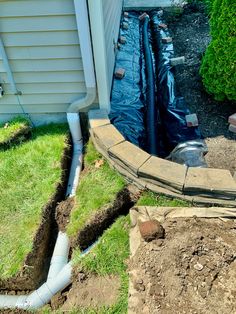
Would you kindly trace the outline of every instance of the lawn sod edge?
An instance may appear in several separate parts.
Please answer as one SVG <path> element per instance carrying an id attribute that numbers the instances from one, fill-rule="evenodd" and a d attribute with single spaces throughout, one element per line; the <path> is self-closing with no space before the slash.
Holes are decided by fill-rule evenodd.
<path id="1" fill-rule="evenodd" d="M 50 260 L 55 241 L 54 237 L 55 229 L 57 229 L 55 218 L 55 209 L 58 203 L 62 201 L 64 198 L 66 190 L 71 160 L 72 149 L 69 131 L 65 136 L 64 147 L 60 163 L 61 167 L 61 177 L 55 188 L 55 191 L 46 204 L 42 207 L 42 215 L 41 222 L 34 236 L 32 250 L 26 256 L 22 268 L 18 271 L 16 275 L 6 279 L 0 279 L 0 290 L 6 291 L 13 290 L 19 291 L 26 290 L 35 290 L 46 278 Z"/>
<path id="2" fill-rule="evenodd" d="M 12 120 L 11 121 L 0 126 L 0 150 L 5 150 L 9 148 L 14 145 L 17 145 L 29 139 L 30 138 L 32 129 L 28 120 L 24 118 L 20 117 L 17 117 Z"/>
<path id="3" fill-rule="evenodd" d="M 74 269 L 73 272 L 73 281 L 76 281 L 79 272 L 84 271 L 88 277 L 91 274 L 95 274 L 98 276 L 114 275 L 120 277 L 121 285 L 119 291 L 120 292 L 116 303 L 109 307 L 104 305 L 100 308 L 79 308 L 75 309 L 75 313 L 89 313 L 109 314 L 122 313 L 126 313 L 128 304 L 128 282 L 127 261 L 129 257 L 129 238 L 130 220 L 129 215 L 119 217 L 110 228 L 104 231 L 103 235 L 99 239 L 97 245 L 93 248 L 89 254 L 81 258 L 79 248 L 75 249 L 72 256 L 72 261 Z M 58 313 L 60 313 L 59 309 Z"/>
<path id="4" fill-rule="evenodd" d="M 130 199 L 127 190 L 126 183 L 122 176 L 109 166 L 107 162 L 100 153 L 97 152 L 90 138 L 85 148 L 84 163 L 84 168 L 81 174 L 80 179 L 75 198 L 75 204 L 70 214 L 69 222 L 66 227 L 66 231 L 72 242 L 73 247 L 79 244 L 76 240 L 81 231 L 83 234 L 85 229 L 90 229 L 90 226 L 100 219 L 102 220 L 102 216 L 113 209 L 123 207 L 126 199 L 130 202 Z M 81 246 L 83 247 L 91 244 L 90 241 L 94 241 L 89 239 Z M 89 234 L 87 238 L 91 238 Z"/>

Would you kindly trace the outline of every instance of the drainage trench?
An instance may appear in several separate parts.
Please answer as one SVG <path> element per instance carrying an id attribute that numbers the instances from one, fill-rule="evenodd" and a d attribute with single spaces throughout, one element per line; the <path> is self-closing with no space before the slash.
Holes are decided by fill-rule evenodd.
<path id="1" fill-rule="evenodd" d="M 139 189 L 131 185 L 128 185 L 118 193 L 114 202 L 105 206 L 92 216 L 90 220 L 74 239 L 72 239 L 69 255 L 69 260 L 71 257 L 72 251 L 75 247 L 79 247 L 84 255 L 86 254 L 102 235 L 104 231 L 111 227 L 118 217 L 128 214 L 131 207 L 133 207 L 139 198 L 140 194 Z M 74 198 L 72 197 L 65 199 L 65 195 L 68 178 L 68 169 L 70 169 L 68 159 L 65 164 L 67 164 L 62 186 L 60 190 L 60 195 L 64 195 L 64 200 L 58 199 L 59 203 L 55 203 L 50 212 L 50 226 L 49 230 L 50 234 L 50 241 L 48 242 L 47 249 L 50 253 L 48 256 L 43 274 L 44 275 L 40 283 L 46 281 L 47 276 L 53 251 L 56 241 L 56 237 L 59 231 L 63 233 L 65 232 L 69 217 L 74 205 Z M 20 296 L 30 294 L 33 290 L 24 288 L 19 290 L 19 289 L 10 288 L 8 289 L 0 290 L 0 294 Z M 62 290 L 63 291 L 67 291 L 70 289 L 70 285 Z M 6 313 L 11 313 L 11 310 L 0 310 Z M 17 309 L 17 311 L 24 313 L 24 310 Z"/>
<path id="2" fill-rule="evenodd" d="M 56 186 L 56 190 L 50 201 L 46 204 L 42 210 L 42 216 L 40 225 L 34 237 L 33 244 L 33 248 L 24 261 L 24 267 L 20 274 L 19 273 L 15 276 L 7 280 L 0 281 L 0 294 L 12 293 L 21 294 L 34 290 L 46 279 L 50 263 L 58 232 L 58 225 L 55 218 L 56 206 L 65 199 L 66 190 L 69 173 L 72 151 L 71 139 L 68 136 L 67 142 L 68 144 L 65 149 L 61 161 L 62 175 L 60 183 Z"/>
<path id="3" fill-rule="evenodd" d="M 177 95 L 174 76 L 174 67 L 180 65 L 184 58 L 175 58 L 172 39 L 163 18 L 163 11 L 151 11 L 147 13 L 141 12 L 129 12 L 129 16 L 122 19 L 120 34 L 125 39 L 125 43 L 121 44 L 117 54 L 116 65 L 111 100 L 111 108 L 110 117 L 111 121 L 127 140 L 150 153 L 159 157 L 168 159 L 187 166 L 207 167 L 204 156 L 208 150 L 199 129 L 197 125 L 191 125 L 187 123 L 188 119 L 192 117 L 183 97 Z M 124 69 L 125 73 L 123 77 L 119 77 L 116 71 L 118 68 Z"/>

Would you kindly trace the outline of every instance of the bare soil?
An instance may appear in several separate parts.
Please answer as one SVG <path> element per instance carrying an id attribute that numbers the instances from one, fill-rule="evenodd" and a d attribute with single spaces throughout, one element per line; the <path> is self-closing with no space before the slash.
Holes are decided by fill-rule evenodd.
<path id="1" fill-rule="evenodd" d="M 63 313 L 68 311 L 74 308 L 99 308 L 103 306 L 110 306 L 116 303 L 119 293 L 120 285 L 120 281 L 119 277 L 111 276 L 106 276 L 102 277 L 94 275 L 86 276 L 83 273 L 82 277 L 78 276 L 74 280 L 72 286 L 70 290 L 66 296 L 66 301 L 60 309 Z"/>
<path id="2" fill-rule="evenodd" d="M 174 313 L 178 314 L 204 314 L 209 313 L 213 314 L 236 313 L 236 303 L 235 299 L 236 291 L 235 285 L 236 269 L 236 224 L 234 220 L 223 221 L 219 219 L 193 218 L 186 219 L 170 219 L 165 221 L 163 225 L 165 232 L 165 239 L 161 239 L 155 240 L 149 243 L 143 241 L 136 252 L 136 254 L 130 259 L 129 266 L 132 281 L 138 297 L 133 304 L 132 313 L 153 314 L 157 313 L 170 314 Z"/>
<path id="3" fill-rule="evenodd" d="M 62 232 L 66 232 L 66 228 L 68 224 L 70 219 L 70 215 L 75 203 L 75 201 L 74 197 L 70 197 L 58 204 L 58 205 L 56 209 L 56 220 L 58 227 L 58 229 Z"/>
<path id="4" fill-rule="evenodd" d="M 209 33 L 209 20 L 202 4 L 185 5 L 183 14 L 177 17 L 167 17 L 168 25 L 171 32 L 176 56 L 185 56 L 186 60 L 185 65 L 176 67 L 175 72 L 176 84 L 178 92 L 184 97 L 190 110 L 198 115 L 201 131 L 206 140 L 209 150 L 206 159 L 209 167 L 216 168 L 221 168 L 230 170 L 232 174 L 236 171 L 236 135 L 228 131 L 228 117 L 232 114 L 236 112 L 236 103 L 227 101 L 220 102 L 216 101 L 213 97 L 205 92 L 199 72 L 201 61 L 207 47 L 211 39 Z"/>

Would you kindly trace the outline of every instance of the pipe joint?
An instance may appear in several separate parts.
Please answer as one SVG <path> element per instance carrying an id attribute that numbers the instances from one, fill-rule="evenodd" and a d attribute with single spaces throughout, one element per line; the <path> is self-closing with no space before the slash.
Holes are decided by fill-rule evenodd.
<path id="1" fill-rule="evenodd" d="M 94 101 L 96 97 L 96 87 L 87 87 L 87 91 L 86 96 L 81 99 L 79 99 L 73 102 L 69 107 L 67 111 L 67 113 L 76 113 L 81 110 L 85 109 L 91 105 Z"/>

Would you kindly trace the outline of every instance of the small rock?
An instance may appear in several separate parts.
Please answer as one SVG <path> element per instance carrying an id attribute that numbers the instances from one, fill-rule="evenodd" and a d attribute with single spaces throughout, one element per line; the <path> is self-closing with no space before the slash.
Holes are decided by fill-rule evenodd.
<path id="1" fill-rule="evenodd" d="M 171 58 L 170 61 L 171 66 L 175 66 L 184 64 L 185 62 L 185 57 L 183 56 L 181 57 Z"/>
<path id="2" fill-rule="evenodd" d="M 169 43 L 173 42 L 172 41 L 172 38 L 170 37 L 164 37 L 166 38 L 162 38 L 162 42 L 166 44 Z"/>
<path id="3" fill-rule="evenodd" d="M 121 44 L 125 44 L 126 42 L 126 37 L 122 36 L 119 37 L 119 41 Z"/>
<path id="4" fill-rule="evenodd" d="M 194 269 L 198 271 L 201 271 L 204 267 L 202 264 L 198 263 L 194 265 Z"/>
<path id="5" fill-rule="evenodd" d="M 130 25 L 126 22 L 124 22 L 122 23 L 122 27 L 124 30 L 128 30 L 129 26 Z"/>
<path id="6" fill-rule="evenodd" d="M 129 13 L 128 12 L 124 12 L 124 17 L 127 18 L 129 17 Z"/>
<path id="7" fill-rule="evenodd" d="M 163 245 L 163 241 L 165 240 L 162 239 L 158 239 L 154 241 L 154 243 L 156 246 L 161 247 Z"/>
<path id="8" fill-rule="evenodd" d="M 120 79 L 122 79 L 125 75 L 125 69 L 119 68 L 115 70 L 115 78 Z"/>
<path id="9" fill-rule="evenodd" d="M 157 26 L 162 29 L 167 29 L 167 25 L 163 23 L 161 23 Z"/>
<path id="10" fill-rule="evenodd" d="M 133 285 L 135 289 L 135 290 L 140 291 L 145 291 L 145 287 L 142 282 L 141 284 L 139 281 L 140 280 L 136 280 Z"/>
<path id="11" fill-rule="evenodd" d="M 136 279 L 136 283 L 141 284 L 143 284 L 143 280 L 141 279 Z"/>
<path id="12" fill-rule="evenodd" d="M 194 127 L 198 126 L 199 122 L 198 124 L 198 118 L 196 114 L 189 114 L 185 116 L 185 117 L 187 124 L 188 127 Z"/>
<path id="13" fill-rule="evenodd" d="M 164 237 L 164 235 L 165 231 L 161 224 L 156 220 L 151 220 L 143 222 L 142 221 L 139 225 L 139 228 L 141 235 L 146 242 L 149 242 L 155 239 L 165 238 Z"/>

